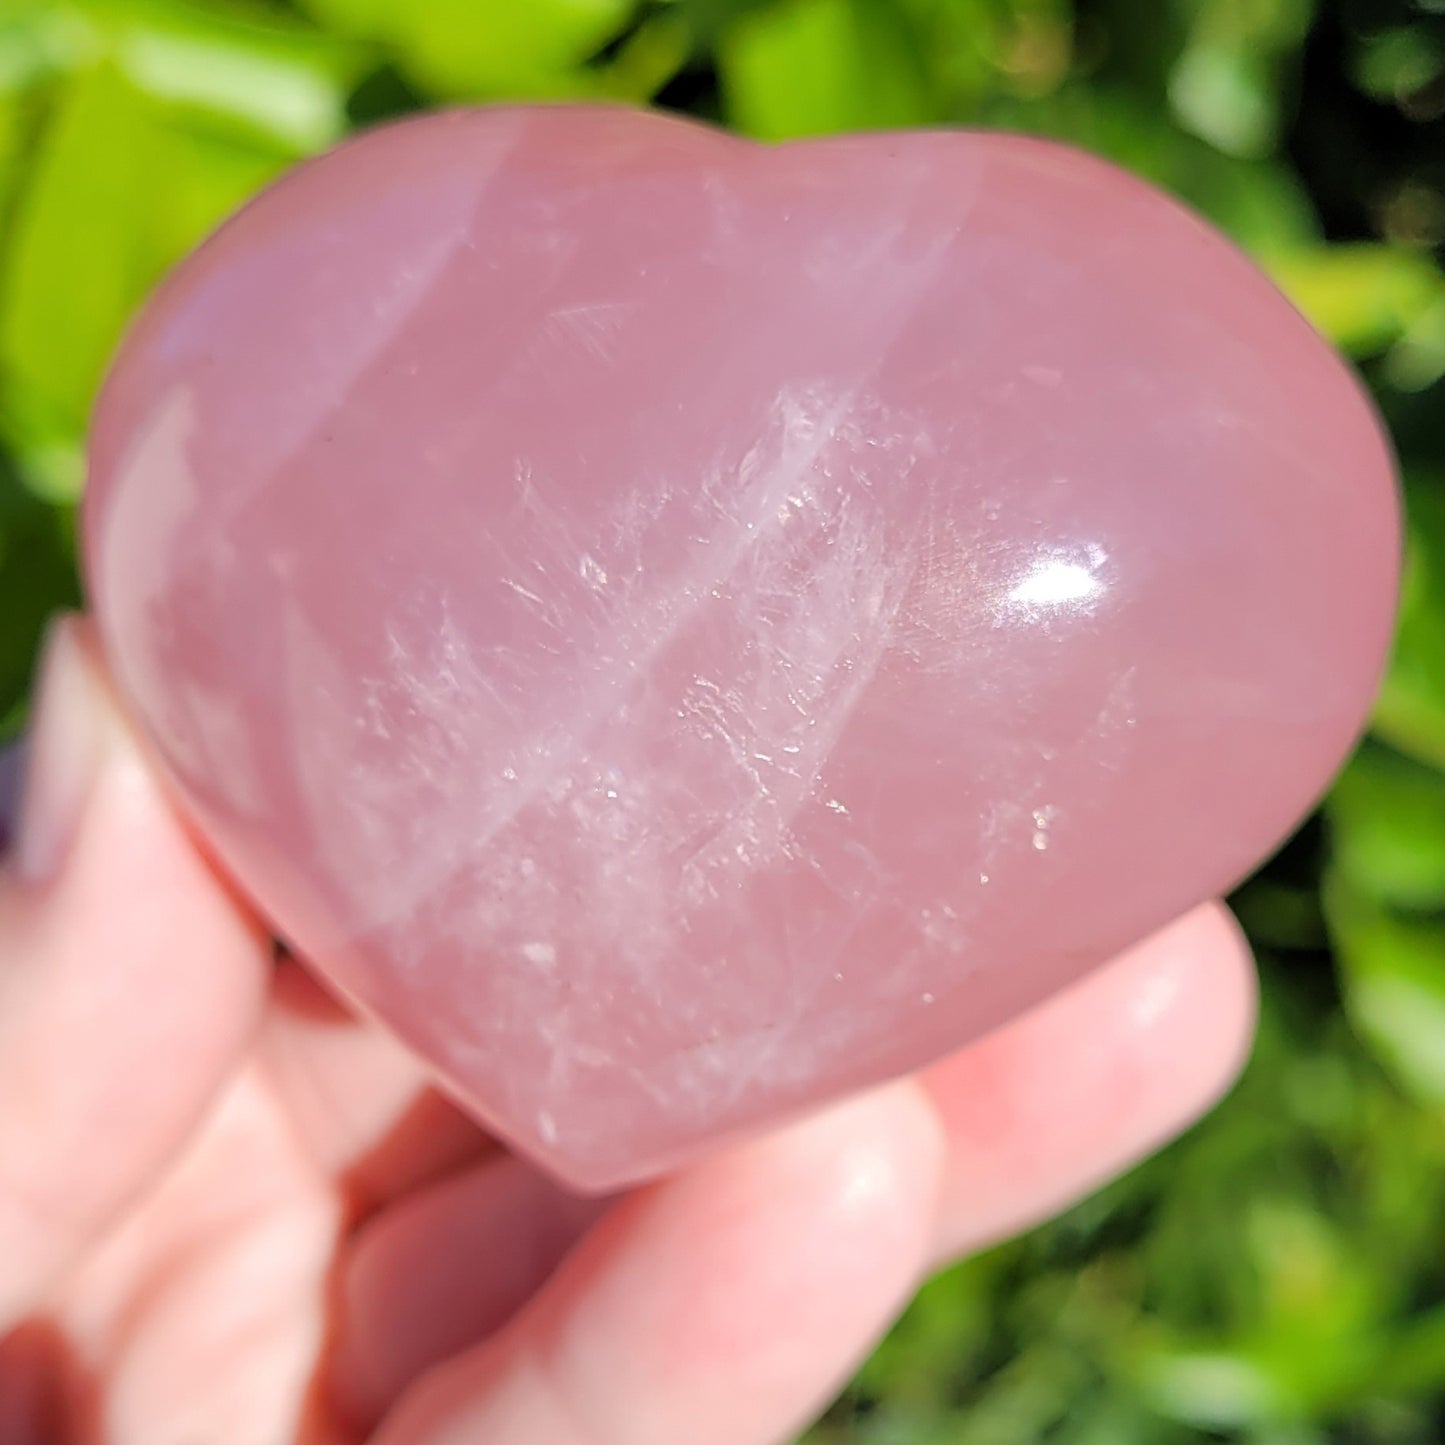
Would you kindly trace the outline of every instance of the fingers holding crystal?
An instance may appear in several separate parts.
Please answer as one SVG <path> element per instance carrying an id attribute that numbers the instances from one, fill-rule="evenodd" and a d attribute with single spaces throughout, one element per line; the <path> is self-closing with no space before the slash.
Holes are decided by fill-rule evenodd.
<path id="1" fill-rule="evenodd" d="M 269 1079 L 285 1102 L 297 1136 L 316 1164 L 342 1188 L 353 1220 L 360 1220 L 399 1196 L 499 1149 L 487 1133 L 434 1088 L 429 1071 L 396 1037 L 327 992 L 305 965 L 287 958 L 277 969 L 265 1025 L 258 1043 L 260 1059 Z"/>
<path id="2" fill-rule="evenodd" d="M 36 1305 L 57 1275 L 108 1225 L 184 1141 L 254 1030 L 267 978 L 266 939 L 205 865 L 170 809 L 115 705 L 85 623 L 66 618 L 54 627 L 47 649 L 17 831 L 0 879 L 0 1178 L 0 1330 Z"/>
<path id="3" fill-rule="evenodd" d="M 345 1417 L 361 1426 L 373 1426 L 409 1385 L 431 1367 L 492 1335 L 512 1318 L 540 1288 L 583 1233 L 611 1207 L 610 1201 L 572 1196 L 523 1161 L 499 1155 L 410 1194 L 366 1225 L 345 1251 L 338 1270 L 340 1309 L 331 1378 L 335 1395 Z"/>
<path id="4" fill-rule="evenodd" d="M 977 1044 L 924 1072 L 924 1083 L 940 1114 L 949 1143 L 936 1250 L 940 1261 L 983 1247 L 1057 1213 L 1166 1142 L 1207 1110 L 1232 1083 L 1248 1052 L 1256 1010 L 1256 980 L 1248 944 L 1224 905 L 1210 903 L 1192 911 L 1067 990 Z"/>
<path id="5" fill-rule="evenodd" d="M 479 1440 L 545 1440 L 551 1445 L 607 1440 L 612 1445 L 765 1445 L 786 1438 L 822 1406 L 905 1301 L 924 1269 L 936 1208 L 942 1141 L 935 1112 L 916 1085 L 904 1082 L 856 1099 L 782 1131 L 708 1159 L 682 1175 L 636 1193 L 601 1222 L 511 1325 L 479 1348 L 431 1372 L 405 1397 L 376 1436 L 376 1445 L 442 1445 Z"/>
<path id="6" fill-rule="evenodd" d="M 867 1157 L 880 1103 L 860 1102 L 734 1152 L 619 1205 L 565 1263 L 539 1303 L 506 1323 L 528 1290 L 499 1298 L 494 1263 L 505 1252 L 508 1276 L 527 1269 L 539 1285 L 586 1222 L 585 1206 L 557 1192 L 517 1160 L 485 1164 L 381 1213 L 357 1241 L 343 1267 L 343 1314 L 333 1380 L 352 1417 L 368 1423 L 428 1367 L 469 1342 L 489 1341 L 414 1390 L 401 1409 L 392 1439 L 450 1441 L 469 1430 L 564 1431 L 575 1413 L 596 1414 L 591 1392 L 619 1377 L 588 1362 L 585 1341 L 598 1328 L 604 1352 L 622 1337 L 644 1357 L 679 1332 L 659 1329 L 646 1294 L 691 1288 L 698 1314 L 745 1316 L 772 1270 L 776 1293 L 799 1263 L 778 1245 L 784 1219 L 815 1211 L 814 1246 L 833 1249 L 837 1269 L 899 1269 L 899 1231 L 911 1239 L 923 1208 L 927 1259 L 934 1265 L 1030 1226 L 1094 1189 L 1192 1122 L 1230 1084 L 1247 1051 L 1256 1001 L 1249 949 L 1228 912 L 1216 904 L 1196 909 L 1015 1023 L 923 1073 L 918 1085 L 900 1086 L 906 1151 L 942 1134 L 937 1194 L 929 1211 L 920 1174 L 892 1199 L 882 1241 L 836 1238 L 832 1215 L 869 1169 L 897 1169 L 876 1160 L 849 1181 L 839 1157 L 810 1177 L 804 1161 L 817 1155 L 813 1128 Z M 652 1237 L 659 1271 L 667 1268 L 669 1230 L 645 1223 L 653 1209 L 695 1219 L 689 1271 L 663 1288 L 651 1275 L 637 1290 L 638 1315 L 577 1281 L 641 1268 L 625 1252 Z M 737 1181 L 766 1160 L 773 1192 L 748 1206 L 756 1217 L 746 1245 L 722 1243 L 728 1228 L 738 1228 Z M 820 1352 L 801 1376 L 818 1381 L 847 1368 L 846 1330 L 811 1334 Z M 759 1346 L 795 1328 L 775 1300 L 756 1315 Z M 806 1284 L 823 1310 L 835 1307 L 835 1282 L 815 1278 Z M 766 1433 L 723 1412 L 740 1440 L 782 1438 Z M 618 1440 L 666 1438 L 664 1427 L 644 1412 L 642 1432 Z M 559 1331 L 568 1343 L 565 1361 L 555 1360 Z M 657 1395 L 633 1375 L 638 1395 Z"/>

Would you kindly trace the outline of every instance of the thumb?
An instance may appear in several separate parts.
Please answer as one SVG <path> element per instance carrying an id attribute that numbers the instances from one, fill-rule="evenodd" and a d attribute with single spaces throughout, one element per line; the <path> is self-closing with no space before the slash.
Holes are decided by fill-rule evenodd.
<path id="1" fill-rule="evenodd" d="M 48 1287 L 151 1181 L 183 1143 L 253 1034 L 270 972 L 267 940 L 208 869 L 170 809 L 114 702 L 87 623 L 68 617 L 54 625 L 43 662 L 39 701 L 10 849 L 0 876 L 0 1333 L 43 1301 Z"/>

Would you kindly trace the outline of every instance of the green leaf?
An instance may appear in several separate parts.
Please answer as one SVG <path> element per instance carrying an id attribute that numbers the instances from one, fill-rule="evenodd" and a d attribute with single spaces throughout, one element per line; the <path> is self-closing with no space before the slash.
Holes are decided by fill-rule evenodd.
<path id="1" fill-rule="evenodd" d="M 1159 1412 L 1202 1428 L 1231 1429 L 1266 1421 L 1286 1408 L 1278 1387 L 1259 1363 L 1241 1352 L 1180 1350 L 1161 1350 L 1145 1358 L 1139 1369 L 1141 1386 Z"/>
<path id="2" fill-rule="evenodd" d="M 1171 79 L 1170 95 L 1173 105 L 1188 128 L 1224 152 L 1243 156 L 1267 155 L 1273 145 L 1278 120 L 1275 93 L 1253 57 L 1230 48 L 1212 45 L 1196 45 L 1189 48 Z"/>
<path id="3" fill-rule="evenodd" d="M 1388 29 L 1365 37 L 1355 58 L 1353 69 L 1359 86 L 1377 100 L 1391 101 L 1423 91 L 1445 73 L 1445 34 L 1433 32 L 1423 25 L 1409 25 Z"/>
<path id="4" fill-rule="evenodd" d="M 1386 245 L 1357 244 L 1285 249 L 1264 259 L 1276 282 L 1324 335 L 1343 349 L 1359 356 L 1376 355 L 1401 339 L 1445 298 L 1445 279 L 1425 255 Z"/>
<path id="5" fill-rule="evenodd" d="M 1260 158 L 1273 152 L 1281 129 L 1283 89 L 1280 83 L 1280 70 L 1305 39 L 1313 11 L 1311 0 L 1197 0 L 1189 38 L 1169 78 L 1169 99 L 1183 126 L 1228 154 Z"/>
<path id="6" fill-rule="evenodd" d="M 1118 87 L 1135 95 L 1155 113 L 1153 130 L 1167 130 L 1163 105 L 1171 72 L 1189 39 L 1190 12 L 1198 6 L 1173 3 L 1152 4 L 1147 23 L 1141 23 L 1137 0 L 1094 0 L 1090 8 L 1100 17 L 1100 33 L 1108 39 L 1097 62 L 1110 88 Z"/>
<path id="7" fill-rule="evenodd" d="M 127 320 L 163 271 L 277 170 L 287 156 L 232 137 L 190 130 L 110 64 L 82 72 L 66 87 L 22 189 L 0 283 L 0 376 L 4 379 L 2 428 L 32 484 L 55 497 L 73 496 L 80 483 L 79 448 L 95 386 Z"/>
<path id="8" fill-rule="evenodd" d="M 784 0 L 738 16 L 719 39 L 717 62 L 727 118 L 738 129 L 767 140 L 859 129 L 873 129 L 924 123 L 933 118 L 919 38 L 903 10 L 888 0 Z"/>
<path id="9" fill-rule="evenodd" d="M 134 301 L 144 265 L 143 238 L 135 213 L 143 207 L 155 131 L 141 99 L 116 71 L 101 67 L 69 86 L 35 161 L 17 215 L 0 296 L 0 369 L 6 381 L 6 424 L 24 451 L 44 453 L 75 444 L 83 429 L 89 400 L 106 358 Z"/>
<path id="10" fill-rule="evenodd" d="M 322 35 L 277 11 L 249 12 L 213 4 L 203 7 L 174 0 L 70 0 L 42 5 L 29 0 L 16 15 L 0 22 L 0 90 L 75 73 L 108 63 L 140 90 L 158 100 L 199 111 L 211 125 L 234 126 L 255 139 L 302 155 L 336 140 L 344 126 L 346 94 L 373 61 L 365 50 L 340 38 Z"/>
<path id="11" fill-rule="evenodd" d="M 26 130 L 24 108 L 20 99 L 17 95 L 0 92 L 0 217 L 6 214 L 22 172 L 25 158 Z"/>
<path id="12" fill-rule="evenodd" d="M 897 0 L 900 9 L 911 18 L 922 46 L 930 90 L 940 98 L 947 120 L 970 122 L 982 119 L 981 109 L 991 96 L 1007 96 L 1033 103 L 1055 92 L 1068 76 L 1074 58 L 1073 7 L 1063 0 L 908 0 Z"/>
<path id="13" fill-rule="evenodd" d="M 1246 160 L 1222 154 L 1201 140 L 1159 122 L 1157 110 L 1122 92 L 1070 83 L 1048 97 L 1021 103 L 1016 97 L 992 97 L 980 116 L 985 123 L 1051 136 L 1104 156 L 1184 199 L 1256 255 L 1265 258 L 1283 251 L 1312 253 L 1318 246 L 1319 224 L 1303 187 L 1288 168 L 1270 161 Z"/>
<path id="14" fill-rule="evenodd" d="M 371 60 L 362 48 L 282 21 L 279 14 L 264 24 L 213 6 L 205 9 L 169 0 L 85 0 L 84 8 L 102 36 L 113 61 L 137 87 L 158 100 L 198 110 L 213 120 L 226 120 L 261 142 L 301 156 L 336 141 L 344 129 L 346 96 Z"/>
<path id="15" fill-rule="evenodd" d="M 1442 278 L 1436 299 L 1411 321 L 1386 359 L 1385 378 L 1398 391 L 1414 392 L 1423 391 L 1445 376 L 1445 278 Z"/>
<path id="16" fill-rule="evenodd" d="M 1352 885 L 1380 903 L 1413 910 L 1445 909 L 1445 775 L 1378 744 L 1365 743 L 1341 775 L 1327 803 L 1336 867 Z"/>
<path id="17" fill-rule="evenodd" d="M 1375 726 L 1380 736 L 1396 748 L 1428 764 L 1445 769 L 1445 479 L 1408 478 L 1405 493 L 1407 525 L 1404 569 L 1394 651 L 1375 710 Z"/>
<path id="18" fill-rule="evenodd" d="M 594 68 L 595 81 L 599 94 L 614 99 L 640 103 L 650 100 L 685 67 L 692 53 L 694 36 L 678 13 L 661 13 L 652 17 L 631 33 L 606 63 Z"/>
<path id="19" fill-rule="evenodd" d="M 411 79 L 443 96 L 457 98 L 538 97 L 588 93 L 597 88 L 585 65 L 604 47 L 621 36 L 634 18 L 636 0 L 416 0 L 304 0 L 306 10 L 339 32 L 375 41 L 389 47 Z"/>
<path id="20" fill-rule="evenodd" d="M 26 684 L 46 619 L 57 606 L 75 605 L 79 601 L 73 563 L 71 538 L 66 513 L 45 504 L 18 486 L 0 457 L 0 617 L 4 624 L 0 629 L 0 739 L 7 735 L 19 721 Z"/>
<path id="21" fill-rule="evenodd" d="M 1317 894 L 1312 879 L 1309 887 L 1296 887 L 1263 874 L 1248 880 L 1229 901 L 1242 926 L 1256 945 L 1277 949 L 1304 950 L 1320 948 L 1324 941 L 1324 932 Z"/>
<path id="22" fill-rule="evenodd" d="M 73 8 L 41 0 L 7 0 L 0 17 L 0 93 L 12 93 L 48 79 L 80 63 L 94 50 L 92 29 Z"/>
<path id="23" fill-rule="evenodd" d="M 1445 933 L 1435 921 L 1397 916 L 1366 897 L 1340 873 L 1328 878 L 1323 899 L 1343 975 L 1346 1009 L 1359 1035 L 1368 1042 L 1401 1084 L 1421 1100 L 1432 1105 L 1445 1105 Z"/>
<path id="24" fill-rule="evenodd" d="M 1438 1395 L 1440 1382 L 1445 1376 L 1445 1309 L 1437 1306 L 1408 1320 L 1391 1340 L 1379 1363 L 1377 1374 L 1372 1382 L 1377 1392 Z"/>

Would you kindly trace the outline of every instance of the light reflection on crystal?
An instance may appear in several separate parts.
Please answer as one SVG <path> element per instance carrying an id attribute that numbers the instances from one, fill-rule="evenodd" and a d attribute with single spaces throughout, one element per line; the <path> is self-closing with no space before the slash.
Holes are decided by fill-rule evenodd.
<path id="1" fill-rule="evenodd" d="M 1016 581 L 1007 595 L 1007 601 L 1015 607 L 1046 612 L 1089 610 L 1104 594 L 1107 585 L 1101 573 L 1108 559 L 1103 549 L 1096 544 L 1090 544 L 1080 553 L 1050 552 L 1035 560 L 1024 575 Z"/>

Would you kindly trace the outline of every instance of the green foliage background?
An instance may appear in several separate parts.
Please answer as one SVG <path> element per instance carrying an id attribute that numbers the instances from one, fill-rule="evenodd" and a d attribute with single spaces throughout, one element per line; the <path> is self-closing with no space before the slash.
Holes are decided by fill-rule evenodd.
<path id="1" fill-rule="evenodd" d="M 1396 436 L 1407 482 L 1410 554 L 1397 651 L 1370 737 L 1317 817 L 1234 900 L 1261 954 L 1266 1004 L 1257 1055 L 1236 1094 L 1186 1140 L 1056 1224 L 956 1269 L 929 1287 L 817 1433 L 819 1445 L 1129 1445 L 1133 1442 L 1426 1442 L 1445 1437 L 1445 272 L 1445 0 L 412 0 L 276 0 L 244 6 L 171 0 L 0 0 L 0 728 L 19 725 L 38 631 L 47 612 L 76 598 L 71 525 L 89 400 L 124 322 L 166 267 L 270 176 L 357 125 L 426 105 L 503 97 L 603 96 L 682 107 L 768 139 L 845 128 L 944 122 L 1016 127 L 1068 138 L 1113 157 L 1184 197 L 1236 237 L 1365 373 Z"/>

